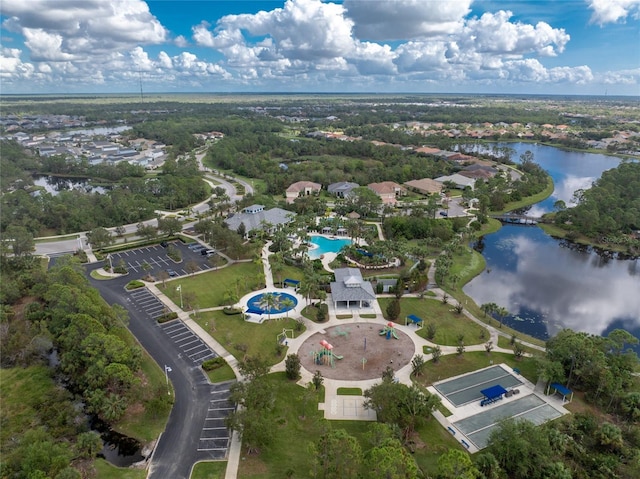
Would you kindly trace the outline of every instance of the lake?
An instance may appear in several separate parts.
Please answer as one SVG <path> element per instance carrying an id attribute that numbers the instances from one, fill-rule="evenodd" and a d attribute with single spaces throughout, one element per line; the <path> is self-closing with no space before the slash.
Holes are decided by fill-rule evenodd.
<path id="1" fill-rule="evenodd" d="M 500 231 L 486 236 L 476 247 L 485 257 L 487 270 L 464 286 L 464 291 L 479 305 L 492 301 L 508 309 L 511 315 L 503 322 L 514 329 L 541 339 L 547 339 L 563 328 L 605 335 L 614 328 L 623 328 L 640 338 L 640 259 L 618 259 L 617 255 L 602 253 L 564 241 L 552 238 L 536 227 L 513 225 L 504 225 Z M 527 150 L 533 152 L 535 161 L 548 171 L 555 181 L 554 195 L 529 209 L 529 214 L 538 216 L 553 209 L 553 203 L 560 198 L 569 204 L 575 190 L 589 187 L 605 170 L 618 166 L 620 159 L 604 155 L 564 151 L 556 148 L 532 144 L 517 143 L 507 145 L 516 150 L 515 161 Z"/>

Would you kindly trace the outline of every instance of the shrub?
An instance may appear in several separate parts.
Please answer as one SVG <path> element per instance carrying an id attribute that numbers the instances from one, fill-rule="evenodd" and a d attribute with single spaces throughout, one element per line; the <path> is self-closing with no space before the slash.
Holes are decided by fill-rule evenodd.
<path id="1" fill-rule="evenodd" d="M 239 309 L 230 307 L 226 307 L 222 310 L 224 315 L 237 315 L 242 313 L 243 312 Z"/>
<path id="2" fill-rule="evenodd" d="M 288 354 L 285 360 L 285 371 L 287 378 L 292 380 L 296 380 L 300 378 L 300 368 L 301 368 L 299 355 L 295 354 Z"/>
<path id="3" fill-rule="evenodd" d="M 125 289 L 130 290 L 131 290 L 143 287 L 145 286 L 143 282 L 139 280 L 131 280 L 125 287 Z"/>
<path id="4" fill-rule="evenodd" d="M 209 359 L 203 362 L 202 364 L 202 368 L 206 371 L 212 371 L 218 369 L 226 364 L 226 361 L 221 357 L 214 357 L 216 358 Z"/>
<path id="5" fill-rule="evenodd" d="M 178 318 L 178 314 L 175 312 L 170 312 L 162 315 L 157 318 L 157 322 L 161 324 L 174 319 Z"/>

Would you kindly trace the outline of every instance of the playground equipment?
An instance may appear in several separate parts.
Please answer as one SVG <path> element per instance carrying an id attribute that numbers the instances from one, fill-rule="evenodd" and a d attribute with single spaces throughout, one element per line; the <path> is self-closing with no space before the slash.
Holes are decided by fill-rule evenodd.
<path id="1" fill-rule="evenodd" d="M 334 359 L 338 360 L 343 359 L 343 356 L 334 354 L 333 351 L 333 346 L 325 340 L 321 340 L 319 344 L 323 347 L 318 351 L 314 351 L 312 352 L 315 364 L 321 365 L 322 364 L 327 364 L 334 368 Z"/>
<path id="2" fill-rule="evenodd" d="M 394 323 L 392 322 L 388 322 L 387 324 L 379 333 L 380 336 L 385 336 L 387 340 L 391 339 L 392 336 L 394 339 L 399 339 L 397 334 L 395 330 Z"/>

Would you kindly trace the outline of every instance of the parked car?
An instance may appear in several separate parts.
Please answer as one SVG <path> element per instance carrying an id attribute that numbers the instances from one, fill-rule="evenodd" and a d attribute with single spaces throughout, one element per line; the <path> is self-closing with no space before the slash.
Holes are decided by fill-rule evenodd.
<path id="1" fill-rule="evenodd" d="M 171 269 L 168 269 L 167 272 L 170 277 L 174 277 L 178 276 L 177 272 Z"/>

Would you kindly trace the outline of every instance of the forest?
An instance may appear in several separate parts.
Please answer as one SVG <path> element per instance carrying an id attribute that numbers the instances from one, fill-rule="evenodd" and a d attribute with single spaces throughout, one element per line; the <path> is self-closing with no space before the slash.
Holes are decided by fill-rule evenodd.
<path id="1" fill-rule="evenodd" d="M 5 232 L 10 226 L 25 228 L 34 238 L 49 233 L 60 234 L 91 230 L 97 227 L 109 227 L 134 223 L 152 218 L 155 210 L 183 208 L 205 199 L 210 191 L 208 185 L 202 181 L 195 158 L 167 159 L 158 175 L 148 176 L 141 167 L 122 162 L 115 165 L 90 165 L 84 161 L 76 163 L 59 156 L 44 158 L 29 156 L 16 142 L 2 142 L 3 166 L 6 150 L 9 157 L 7 161 L 16 166 L 11 170 L 14 180 L 21 175 L 27 177 L 30 171 L 42 174 L 71 175 L 94 179 L 108 186 L 104 194 L 92 193 L 76 190 L 64 190 L 55 195 L 42 191 L 34 195 L 28 191 L 30 178 L 25 179 L 26 187 L 3 195 L 1 200 L 3 213 L 0 219 L 0 231 Z"/>
<path id="2" fill-rule="evenodd" d="M 617 241 L 615 238 L 640 230 L 640 162 L 622 162 L 618 167 L 604 172 L 600 179 L 596 180 L 591 188 L 577 191 L 574 196 L 578 204 L 574 207 L 568 208 L 563 204 L 556 205 L 559 210 L 554 216 L 554 222 L 564 229 L 581 233 L 589 237 L 598 239 L 605 243 Z"/>

